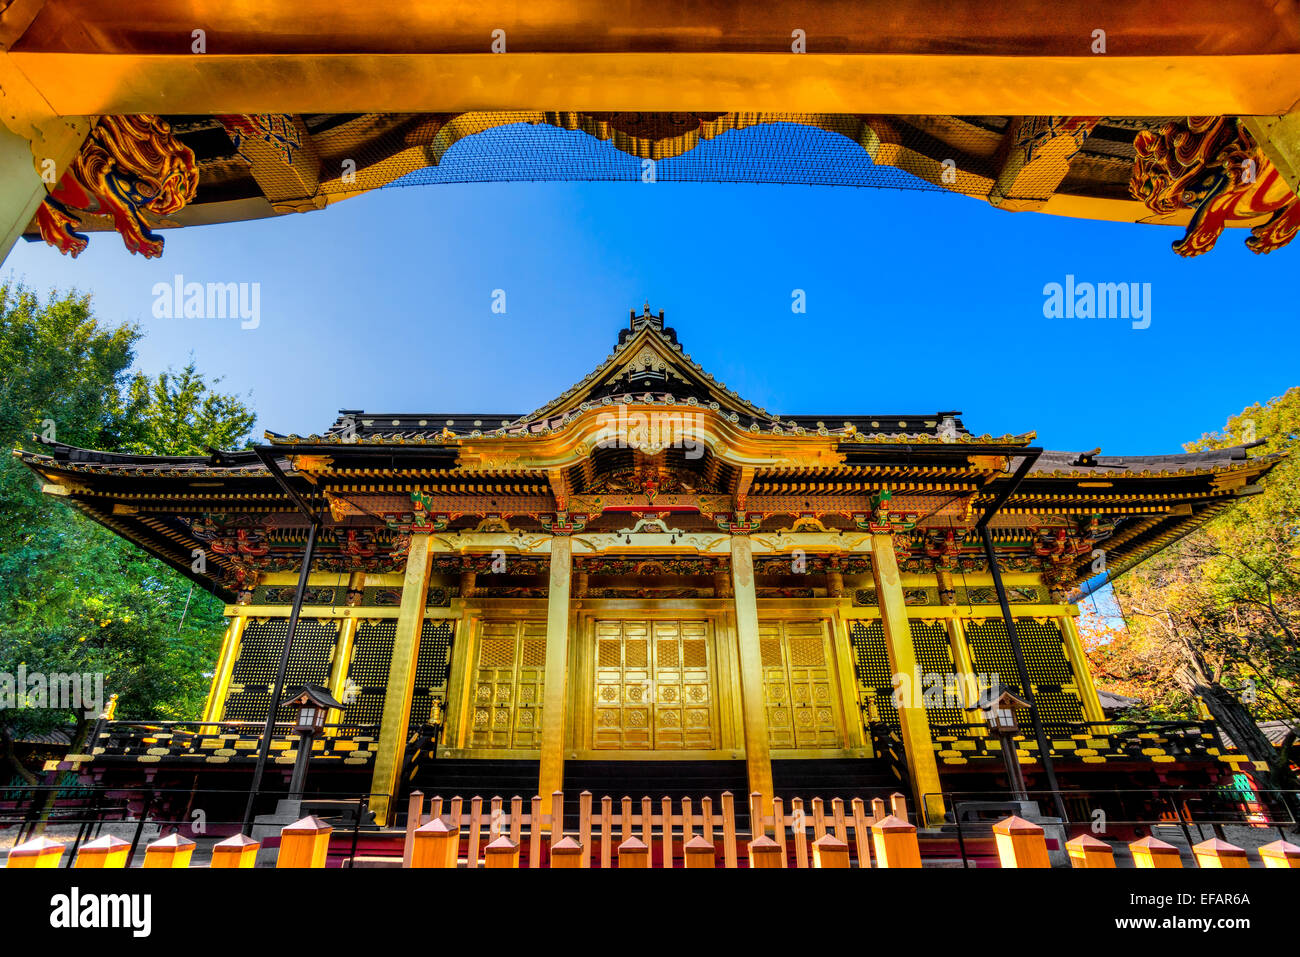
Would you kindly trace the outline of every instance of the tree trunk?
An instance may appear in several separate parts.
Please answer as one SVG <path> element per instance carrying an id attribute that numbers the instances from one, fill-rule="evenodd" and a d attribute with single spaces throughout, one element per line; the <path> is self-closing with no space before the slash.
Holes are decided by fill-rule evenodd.
<path id="1" fill-rule="evenodd" d="M 1267 779 L 1269 787 L 1285 791 L 1300 790 L 1300 782 L 1290 768 L 1286 752 L 1275 747 L 1261 730 L 1244 705 L 1234 693 L 1217 684 L 1198 684 L 1192 692 L 1200 696 L 1224 733 L 1230 738 L 1240 752 L 1255 761 L 1262 762 L 1269 768 Z M 1293 817 L 1300 821 L 1300 798 L 1293 794 L 1283 798 L 1292 810 Z"/>
<path id="2" fill-rule="evenodd" d="M 5 760 L 10 766 L 27 784 L 34 785 L 38 783 L 37 777 L 18 760 L 14 746 L 14 741 L 7 726 L 0 724 L 0 746 Z"/>

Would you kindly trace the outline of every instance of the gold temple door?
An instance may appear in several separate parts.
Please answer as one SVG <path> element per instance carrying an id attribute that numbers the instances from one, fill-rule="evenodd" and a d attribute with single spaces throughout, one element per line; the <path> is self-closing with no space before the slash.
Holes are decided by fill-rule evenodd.
<path id="1" fill-rule="evenodd" d="M 535 749 L 540 745 L 541 708 L 545 668 L 546 642 L 546 621 L 486 621 L 482 624 L 474 671 L 473 714 L 469 743 L 472 748 Z"/>
<path id="2" fill-rule="evenodd" d="M 596 622 L 593 748 L 600 750 L 710 750 L 718 747 L 712 684 L 712 654 L 709 625 L 704 621 L 605 621 Z"/>
<path id="3" fill-rule="evenodd" d="M 843 741 L 838 720 L 829 637 L 822 621 L 759 621 L 760 650 L 770 746 L 774 749 L 819 749 L 840 747 Z"/>

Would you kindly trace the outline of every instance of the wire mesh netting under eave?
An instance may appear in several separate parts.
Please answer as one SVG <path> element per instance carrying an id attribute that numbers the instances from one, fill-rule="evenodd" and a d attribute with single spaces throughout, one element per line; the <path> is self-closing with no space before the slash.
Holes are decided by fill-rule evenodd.
<path id="1" fill-rule="evenodd" d="M 845 136 L 792 123 L 775 123 L 722 133 L 714 139 L 702 140 L 685 154 L 649 161 L 629 154 L 582 131 L 565 130 L 542 124 L 516 123 L 469 135 L 452 145 L 437 165 L 415 168 L 385 185 L 406 186 L 458 183 L 538 181 L 567 182 L 720 182 L 801 185 L 842 185 L 944 192 L 949 191 L 896 167 L 875 164 L 863 148 Z"/>

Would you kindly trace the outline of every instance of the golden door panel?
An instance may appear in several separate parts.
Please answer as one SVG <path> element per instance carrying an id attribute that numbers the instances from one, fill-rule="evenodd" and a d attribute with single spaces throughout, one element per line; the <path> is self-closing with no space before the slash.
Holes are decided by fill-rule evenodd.
<path id="1" fill-rule="evenodd" d="M 533 749 L 539 746 L 546 638 L 546 623 L 539 621 L 484 621 L 481 626 L 474 670 L 470 747 L 486 749 Z"/>
<path id="2" fill-rule="evenodd" d="M 703 621 L 604 621 L 595 623 L 595 663 L 593 748 L 607 750 L 709 750 L 718 747 L 712 686 L 712 651 L 709 624 Z"/>
<path id="3" fill-rule="evenodd" d="M 833 663 L 827 630 L 821 621 L 759 621 L 760 658 L 762 666 L 770 745 L 774 749 L 812 749 L 841 747 L 843 742 L 837 715 L 838 705 L 834 690 Z"/>

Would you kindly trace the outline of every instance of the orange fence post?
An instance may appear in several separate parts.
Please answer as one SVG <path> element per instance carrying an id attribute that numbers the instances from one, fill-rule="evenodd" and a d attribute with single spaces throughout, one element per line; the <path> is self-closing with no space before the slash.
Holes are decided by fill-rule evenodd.
<path id="1" fill-rule="evenodd" d="M 809 867 L 807 832 L 807 821 L 802 799 L 797 797 L 792 800 L 791 830 L 793 835 L 796 857 L 796 867 L 801 869 Z"/>
<path id="2" fill-rule="evenodd" d="M 453 869 L 458 868 L 461 828 L 460 824 L 461 818 L 461 800 L 458 796 L 451 803 L 451 812 L 448 827 L 449 834 L 445 845 L 447 857 L 445 867 Z"/>
<path id="3" fill-rule="evenodd" d="M 872 813 L 871 814 L 871 823 L 881 821 L 890 816 L 883 799 L 879 798 L 873 798 L 871 802 Z M 905 817 L 901 819 L 905 820 Z"/>
<path id="4" fill-rule="evenodd" d="M 458 840 L 458 830 L 454 833 L 449 826 L 438 817 L 414 831 L 413 849 L 409 866 L 415 868 L 447 868 L 456 866 L 450 852 L 450 845 L 454 835 Z"/>
<path id="5" fill-rule="evenodd" d="M 994 824 L 993 830 L 1001 866 L 1005 868 L 1050 868 L 1043 828 L 1017 816 L 1013 815 Z"/>
<path id="6" fill-rule="evenodd" d="M 502 836 L 490 842 L 485 849 L 485 868 L 517 868 L 519 860 L 518 846 L 511 842 L 508 837 Z"/>
<path id="7" fill-rule="evenodd" d="M 56 868 L 64 850 L 64 845 L 41 836 L 16 846 L 10 851 L 6 864 L 6 868 Z"/>
<path id="8" fill-rule="evenodd" d="M 772 800 L 773 814 L 773 837 L 781 849 L 783 867 L 788 867 L 788 856 L 785 826 L 784 808 L 782 799 L 775 796 Z"/>
<path id="9" fill-rule="evenodd" d="M 551 847 L 550 867 L 554 869 L 581 869 L 583 865 L 583 860 L 585 849 L 581 842 L 571 837 L 564 837 Z"/>
<path id="10" fill-rule="evenodd" d="M 1142 869 L 1163 868 L 1179 868 L 1183 866 L 1178 849 L 1172 845 L 1151 836 L 1148 836 L 1129 844 L 1135 866 Z"/>
<path id="11" fill-rule="evenodd" d="M 482 796 L 476 796 L 471 799 L 471 806 L 468 839 L 467 868 L 477 868 L 478 862 L 481 837 L 482 815 Z"/>
<path id="12" fill-rule="evenodd" d="M 517 795 L 512 798 L 510 809 L 510 829 L 509 838 L 518 846 L 522 846 L 522 796 Z"/>
<path id="13" fill-rule="evenodd" d="M 854 841 L 858 859 L 858 868 L 867 868 L 871 867 L 869 829 L 866 821 L 865 804 L 862 798 L 854 798 L 851 803 L 854 825 Z"/>
<path id="14" fill-rule="evenodd" d="M 1199 867 L 1213 869 L 1250 868 L 1245 849 L 1215 838 L 1199 843 L 1192 848 L 1195 861 Z"/>
<path id="15" fill-rule="evenodd" d="M 896 792 L 890 795 L 889 803 L 891 815 L 905 822 L 909 821 L 906 797 L 902 793 Z"/>
<path id="16" fill-rule="evenodd" d="M 813 868 L 849 868 L 849 847 L 847 843 L 832 834 L 828 833 L 813 843 Z"/>
<path id="17" fill-rule="evenodd" d="M 591 847 L 593 796 L 590 791 L 582 791 L 580 795 L 580 810 L 578 843 L 583 852 Z M 590 854 L 588 853 L 580 857 L 580 867 L 585 868 L 590 868 Z"/>
<path id="18" fill-rule="evenodd" d="M 539 868 L 541 860 L 541 845 L 542 799 L 539 794 L 531 798 L 530 812 L 529 843 L 530 850 L 528 868 Z"/>
<path id="19" fill-rule="evenodd" d="M 1262 846 L 1258 850 L 1261 858 L 1266 868 L 1300 868 L 1300 846 L 1280 839 Z"/>
<path id="20" fill-rule="evenodd" d="M 832 799 L 832 813 L 835 836 L 842 842 L 847 843 L 848 839 L 844 803 L 842 798 L 837 797 Z"/>
<path id="21" fill-rule="evenodd" d="M 670 798 L 665 796 L 661 800 L 662 861 L 661 866 L 665 868 L 674 868 L 675 857 L 672 823 L 672 803 Z"/>
<path id="22" fill-rule="evenodd" d="M 1115 868 L 1113 849 L 1109 844 L 1090 835 L 1085 834 L 1066 842 L 1066 847 L 1072 868 L 1080 869 Z"/>
<path id="23" fill-rule="evenodd" d="M 649 848 L 643 841 L 634 836 L 629 836 L 618 846 L 617 863 L 618 868 L 648 869 L 649 865 Z"/>
<path id="24" fill-rule="evenodd" d="M 601 804 L 601 834 L 600 838 L 601 852 L 601 869 L 610 869 L 612 862 L 612 815 L 613 802 L 611 796 L 603 796 Z"/>
<path id="25" fill-rule="evenodd" d="M 254 868 L 261 842 L 242 834 L 238 834 L 213 845 L 213 852 L 210 867 L 215 868 Z"/>
<path id="26" fill-rule="evenodd" d="M 879 867 L 894 868 L 920 868 L 921 864 L 918 841 L 915 826 L 893 815 L 889 815 L 873 824 L 871 828 L 874 854 Z"/>
<path id="27" fill-rule="evenodd" d="M 731 791 L 722 793 L 723 834 L 724 850 L 724 868 L 735 869 L 738 865 L 738 859 L 736 841 L 734 806 L 734 797 Z"/>
<path id="28" fill-rule="evenodd" d="M 715 854 L 715 848 L 712 842 L 701 836 L 695 836 L 684 845 L 685 868 L 712 868 L 716 867 Z"/>
<path id="29" fill-rule="evenodd" d="M 408 796 L 408 805 L 403 852 L 403 867 L 410 867 L 414 848 L 414 832 L 422 823 L 421 819 L 424 811 L 424 796 L 421 791 L 415 790 Z"/>
<path id="30" fill-rule="evenodd" d="M 761 868 L 780 869 L 782 865 L 781 860 L 781 848 L 772 838 L 761 836 L 748 842 L 748 850 L 750 867 L 757 869 Z"/>
<path id="31" fill-rule="evenodd" d="M 276 864 L 276 868 L 321 868 L 325 867 L 332 827 L 313 814 L 281 829 L 281 841 Z"/>
<path id="32" fill-rule="evenodd" d="M 125 868 L 130 850 L 130 843 L 113 836 L 107 835 L 82 845 L 77 853 L 74 867 L 78 869 L 83 868 L 107 869 L 109 868 Z"/>
<path id="33" fill-rule="evenodd" d="M 196 845 L 194 841 L 176 833 L 147 845 L 143 867 L 148 868 L 188 868 Z"/>

